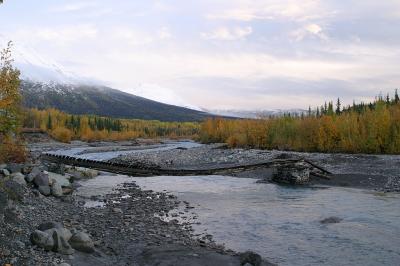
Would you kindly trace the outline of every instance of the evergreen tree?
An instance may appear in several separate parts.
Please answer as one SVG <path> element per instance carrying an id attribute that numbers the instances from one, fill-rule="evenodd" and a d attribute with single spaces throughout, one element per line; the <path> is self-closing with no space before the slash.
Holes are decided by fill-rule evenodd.
<path id="1" fill-rule="evenodd" d="M 400 99 L 398 93 L 398 89 L 395 90 L 395 95 L 394 100 L 395 104 L 398 104 L 400 101 Z"/>
<path id="2" fill-rule="evenodd" d="M 53 128 L 51 115 L 49 112 L 48 117 L 47 125 L 46 126 L 47 130 L 51 130 Z"/>
<path id="3" fill-rule="evenodd" d="M 341 103 L 339 98 L 337 99 L 336 108 L 336 113 L 338 116 L 341 112 Z"/>
<path id="4" fill-rule="evenodd" d="M 328 107 L 328 109 L 327 114 L 331 116 L 332 115 L 334 114 L 333 107 L 333 102 L 329 102 Z"/>

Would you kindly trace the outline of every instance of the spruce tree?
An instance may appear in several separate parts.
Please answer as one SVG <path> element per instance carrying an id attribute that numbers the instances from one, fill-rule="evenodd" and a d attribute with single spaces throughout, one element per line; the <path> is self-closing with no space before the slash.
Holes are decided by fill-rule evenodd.
<path id="1" fill-rule="evenodd" d="M 48 130 L 52 130 L 53 126 L 52 125 L 52 120 L 50 112 L 48 115 L 47 127 L 46 125 L 47 129 Z"/>
<path id="2" fill-rule="evenodd" d="M 398 89 L 396 89 L 395 92 L 395 96 L 394 100 L 395 104 L 398 104 L 400 101 L 400 99 L 398 93 Z"/>
<path id="3" fill-rule="evenodd" d="M 339 98 L 337 99 L 336 108 L 336 113 L 338 116 L 341 112 L 341 103 Z"/>

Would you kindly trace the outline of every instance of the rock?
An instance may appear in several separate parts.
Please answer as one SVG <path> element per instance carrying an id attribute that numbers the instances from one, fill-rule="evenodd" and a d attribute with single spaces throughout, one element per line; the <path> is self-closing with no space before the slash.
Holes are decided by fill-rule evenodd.
<path id="1" fill-rule="evenodd" d="M 61 186 L 62 187 L 66 187 L 71 188 L 72 186 L 72 185 L 69 180 L 70 176 L 67 176 L 54 173 L 50 172 L 48 173 L 49 181 L 50 185 L 54 183 L 54 182 L 58 182 Z"/>
<path id="2" fill-rule="evenodd" d="M 36 176 L 33 181 L 35 185 L 39 187 L 42 186 L 49 186 L 49 180 L 48 173 L 46 172 L 42 172 Z"/>
<path id="3" fill-rule="evenodd" d="M 25 176 L 22 173 L 18 172 L 17 173 L 13 173 L 11 176 L 11 179 L 17 183 L 21 185 L 26 186 L 27 184 L 25 180 Z"/>
<path id="4" fill-rule="evenodd" d="M 75 252 L 74 251 L 70 245 L 65 237 L 65 235 L 62 231 L 61 233 L 61 229 L 51 229 L 46 232 L 46 233 L 52 231 L 52 236 L 54 244 L 52 251 L 65 255 L 71 255 Z"/>
<path id="5" fill-rule="evenodd" d="M 62 224 L 60 223 L 55 222 L 51 221 L 52 222 L 47 222 L 43 223 L 38 226 L 38 230 L 43 231 L 45 231 L 51 229 L 60 229 L 64 228 Z"/>
<path id="6" fill-rule="evenodd" d="M 69 241 L 70 245 L 75 249 L 79 251 L 88 253 L 92 253 L 95 251 L 94 248 L 94 244 L 90 237 L 85 233 L 81 232 L 78 232 L 73 235 Z"/>
<path id="7" fill-rule="evenodd" d="M 38 189 L 42 195 L 47 196 L 49 196 L 51 194 L 51 190 L 49 186 L 39 186 Z"/>
<path id="8" fill-rule="evenodd" d="M 54 243 L 53 237 L 46 233 L 39 230 L 35 230 L 31 235 L 30 239 L 33 244 L 45 249 L 45 250 L 50 251 L 53 249 Z"/>
<path id="9" fill-rule="evenodd" d="M 50 163 L 52 164 L 48 165 L 48 171 L 51 172 L 56 173 L 62 175 L 64 175 L 65 171 L 65 166 L 64 164 L 54 163 Z"/>
<path id="10" fill-rule="evenodd" d="M 70 264 L 66 263 L 62 263 L 58 264 L 58 266 L 72 266 Z"/>
<path id="11" fill-rule="evenodd" d="M 51 187 L 51 194 L 56 197 L 60 197 L 63 196 L 63 191 L 61 186 L 58 182 L 54 182 Z"/>
<path id="12" fill-rule="evenodd" d="M 78 180 L 88 178 L 93 178 L 99 175 L 99 173 L 97 170 L 85 168 L 79 167 L 74 168 L 68 169 L 68 173 L 70 173 L 73 177 L 74 179 Z"/>
<path id="13" fill-rule="evenodd" d="M 0 164 L 0 170 L 8 168 L 7 167 L 7 165 L 5 164 Z"/>
<path id="14" fill-rule="evenodd" d="M 28 175 L 25 176 L 26 181 L 30 183 L 30 182 L 34 182 L 33 181 L 36 177 L 37 176 L 41 173 L 41 171 L 39 167 L 33 167 L 31 171 Z"/>
<path id="15" fill-rule="evenodd" d="M 331 216 L 333 217 L 329 217 L 324 219 L 319 222 L 322 224 L 326 224 L 339 223 L 344 219 L 340 219 L 342 218 Z"/>
<path id="16" fill-rule="evenodd" d="M 53 235 L 53 232 L 57 231 L 58 235 L 62 237 L 67 241 L 69 241 L 71 239 L 72 235 L 71 231 L 63 227 L 59 228 L 53 228 L 43 231 L 50 235 Z"/>
<path id="17" fill-rule="evenodd" d="M 288 164 L 278 165 L 274 170 L 272 180 L 276 182 L 281 183 L 295 185 L 305 184 L 309 182 L 310 180 L 310 169 L 306 166 L 300 163 L 295 163 L 297 164 Z"/>
<path id="18" fill-rule="evenodd" d="M 122 209 L 118 208 L 114 208 L 113 207 L 112 212 L 122 214 L 123 213 Z"/>
<path id="19" fill-rule="evenodd" d="M 62 188 L 63 194 L 66 195 L 72 194 L 73 190 L 72 188 Z"/>
<path id="20" fill-rule="evenodd" d="M 22 171 L 23 166 L 24 165 L 15 163 L 11 163 L 7 165 L 7 169 L 12 173 L 17 173 Z"/>
<path id="21" fill-rule="evenodd" d="M 0 172 L 3 176 L 9 176 L 10 174 L 10 173 L 7 169 L 3 168 L 5 169 L 1 169 Z"/>
<path id="22" fill-rule="evenodd" d="M 259 266 L 262 264 L 262 260 L 261 256 L 256 253 L 255 253 L 251 251 L 249 251 L 239 254 L 240 260 L 241 265 L 244 265 L 249 264 L 255 266 Z"/>

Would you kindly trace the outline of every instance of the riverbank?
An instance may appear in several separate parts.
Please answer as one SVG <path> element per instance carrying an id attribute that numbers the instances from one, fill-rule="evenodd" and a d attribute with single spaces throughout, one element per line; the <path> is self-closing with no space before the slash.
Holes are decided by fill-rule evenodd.
<path id="1" fill-rule="evenodd" d="M 398 167 L 400 164 L 400 156 L 396 155 L 379 155 L 345 154 L 307 153 L 279 151 L 275 150 L 237 149 L 230 149 L 222 144 L 212 144 L 188 149 L 175 149 L 149 152 L 141 154 L 137 153 L 130 153 L 111 160 L 111 162 L 126 164 L 148 165 L 150 167 L 166 169 L 210 169 L 222 167 L 232 167 L 267 162 L 276 159 L 305 159 L 332 173 L 330 179 L 313 177 L 309 185 L 316 185 L 337 186 L 368 189 L 387 192 L 400 192 L 400 171 Z M 259 169 L 232 173 L 228 171 L 227 175 L 241 177 L 256 178 L 266 182 L 272 182 L 273 170 L 269 167 Z"/>
<path id="2" fill-rule="evenodd" d="M 68 265 L 101 265 L 168 265 L 242 265 L 246 263 L 253 265 L 271 265 L 256 254 L 250 253 L 241 254 L 227 250 L 212 241 L 211 235 L 200 239 L 194 235 L 190 222 L 181 217 L 193 207 L 186 203 L 182 213 L 167 220 L 159 218 L 168 216 L 170 211 L 177 208 L 181 203 L 175 196 L 162 192 L 144 191 L 133 183 L 127 183 L 110 193 L 100 198 L 95 196 L 86 198 L 81 195 L 64 193 L 55 198 L 52 194 L 47 195 L 41 187 L 37 187 L 37 181 L 27 182 L 29 176 L 39 168 L 45 171 L 52 171 L 63 174 L 59 166 L 39 161 L 37 155 L 44 150 L 51 150 L 51 147 L 65 148 L 65 145 L 58 143 L 46 143 L 43 149 L 36 149 L 32 152 L 36 159 L 29 163 L 22 165 L 3 165 L 0 179 L 5 186 L 1 186 L 0 216 L 2 216 L 0 230 L 0 261 L 2 265 L 8 263 L 15 265 Z M 89 238 L 94 248 L 94 252 L 88 253 L 75 250 L 68 255 L 59 253 L 59 247 L 54 246 L 51 251 L 47 251 L 32 241 L 32 233 L 39 228 L 43 228 L 43 224 L 50 222 L 56 224 L 72 233 L 82 232 Z M 89 208 L 85 204 L 92 201 L 102 202 L 101 207 Z M 55 176 L 50 172 L 41 172 L 46 175 Z M 79 186 L 79 181 L 75 181 L 74 187 Z"/>
<path id="3" fill-rule="evenodd" d="M 260 257 L 251 253 L 241 254 L 227 250 L 212 241 L 212 235 L 200 236 L 193 231 L 194 220 L 186 219 L 192 207 L 189 200 L 184 202 L 165 191 L 158 192 L 142 190 L 132 181 L 128 181 L 116 190 L 99 197 L 94 194 L 90 196 L 66 193 L 60 197 L 44 196 L 33 183 L 23 184 L 16 182 L 22 173 L 22 179 L 26 179 L 34 165 L 46 171 L 73 176 L 73 188 L 78 187 L 81 178 L 92 176 L 92 174 L 79 174 L 83 169 L 65 167 L 61 165 L 40 161 L 40 153 L 58 150 L 72 156 L 93 158 L 127 164 L 139 164 L 166 169 L 205 169 L 253 164 L 275 159 L 305 158 L 333 173 L 329 180 L 321 178 L 313 178 L 310 186 L 343 186 L 384 191 L 399 191 L 399 172 L 400 156 L 349 155 L 345 154 L 325 154 L 236 149 L 227 149 L 224 144 L 200 145 L 191 142 L 177 143 L 166 140 L 149 141 L 84 143 L 76 142 L 69 144 L 55 142 L 51 140 L 29 144 L 32 161 L 20 167 L 14 165 L 2 167 L 17 175 L 8 176 L 2 173 L 0 178 L 14 193 L 5 197 L 4 188 L 0 202 L 1 216 L 5 217 L 0 228 L 0 262 L 18 265 L 58 265 L 64 262 L 74 265 L 158 265 L 158 263 L 174 265 L 240 265 L 245 260 L 254 265 L 269 265 L 267 261 L 259 262 Z M 76 250 L 73 255 L 62 255 L 56 252 L 49 252 L 32 244 L 29 236 L 44 222 L 56 222 L 72 232 L 79 231 L 90 236 L 96 251 L 88 254 Z M 272 170 L 268 167 L 226 174 L 230 176 L 254 178 L 262 182 L 271 182 Z M 176 212 L 172 217 L 170 210 Z"/>

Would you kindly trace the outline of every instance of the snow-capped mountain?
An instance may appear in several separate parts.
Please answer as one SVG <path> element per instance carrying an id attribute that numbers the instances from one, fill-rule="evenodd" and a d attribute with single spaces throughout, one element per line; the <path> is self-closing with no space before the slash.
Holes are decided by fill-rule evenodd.
<path id="1" fill-rule="evenodd" d="M 21 90 L 23 97 L 23 102 L 26 107 L 46 108 L 53 107 L 69 113 L 78 114 L 94 114 L 113 117 L 158 120 L 165 121 L 199 121 L 211 115 L 204 112 L 187 108 L 163 103 L 148 99 L 135 95 L 127 93 L 104 86 L 99 81 L 79 76 L 69 71 L 56 62 L 48 58 L 43 57 L 33 49 L 21 43 L 15 42 L 12 48 L 12 56 L 14 61 L 14 65 L 21 71 Z M 0 35 L 0 47 L 5 47 L 8 41 L 6 37 Z M 155 88 L 143 86 L 139 91 L 147 89 L 150 90 Z M 170 101 L 173 97 L 169 97 L 166 102 L 171 103 Z M 159 92 L 163 88 L 157 88 Z M 179 102 L 184 105 L 183 101 Z M 142 94 L 146 94 L 144 90 Z"/>
<path id="2" fill-rule="evenodd" d="M 226 116 L 240 118 L 245 118 L 254 119 L 267 117 L 272 116 L 282 116 L 289 113 L 292 114 L 297 114 L 299 115 L 307 113 L 307 110 L 301 109 L 290 109 L 262 110 L 213 110 L 203 109 L 203 111 L 216 115 L 222 116 Z"/>
<path id="3" fill-rule="evenodd" d="M 13 42 L 12 52 L 12 56 L 14 61 L 14 65 L 21 71 L 21 77 L 22 79 L 45 83 L 60 83 L 67 84 L 65 83 L 74 84 L 80 82 L 80 78 L 79 78 L 74 74 L 65 70 L 62 66 L 48 58 L 45 58 L 37 53 L 35 50 L 19 42 Z M 6 37 L 0 34 L 0 47 L 5 47 L 8 41 Z"/>

